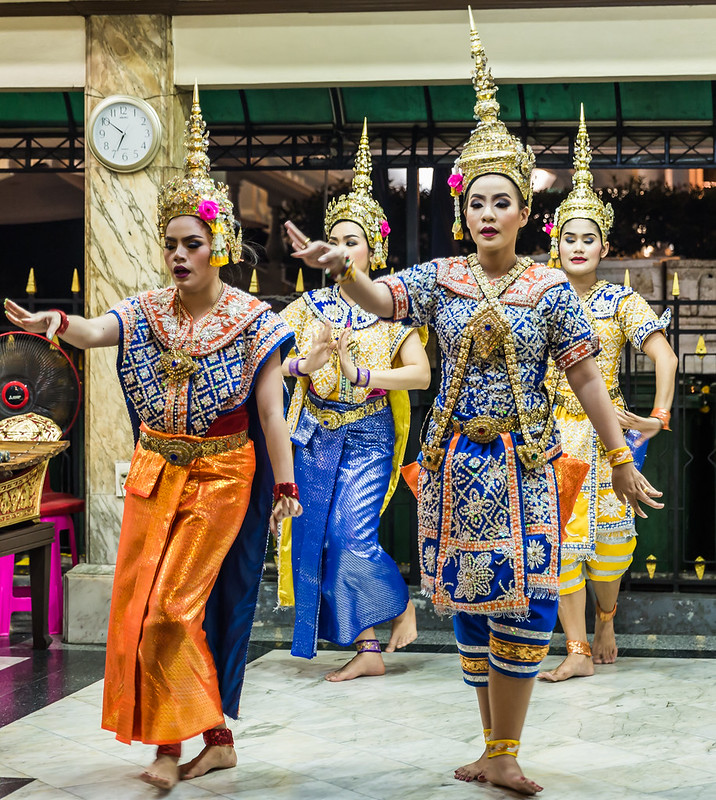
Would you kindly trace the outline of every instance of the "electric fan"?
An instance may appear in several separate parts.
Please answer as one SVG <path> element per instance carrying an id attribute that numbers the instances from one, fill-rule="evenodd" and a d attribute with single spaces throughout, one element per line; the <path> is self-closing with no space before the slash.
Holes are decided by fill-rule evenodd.
<path id="1" fill-rule="evenodd" d="M 81 388 L 78 374 L 73 363 L 63 349 L 42 335 L 22 331 L 0 334 L 0 420 L 32 412 L 51 419 L 62 429 L 64 437 L 76 420 L 81 400 Z"/>

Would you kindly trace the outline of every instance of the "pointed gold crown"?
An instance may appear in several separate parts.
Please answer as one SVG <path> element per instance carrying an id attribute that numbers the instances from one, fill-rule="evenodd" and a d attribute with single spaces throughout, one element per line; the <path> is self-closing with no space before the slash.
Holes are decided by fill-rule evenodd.
<path id="1" fill-rule="evenodd" d="M 554 265 L 558 265 L 559 240 L 562 227 L 567 221 L 577 218 L 591 220 L 598 226 L 601 234 L 602 242 L 606 242 L 614 221 L 614 212 L 610 203 L 605 204 L 593 189 L 593 176 L 590 170 L 591 156 L 590 144 L 585 121 L 583 103 L 580 110 L 580 122 L 576 141 L 574 161 L 573 189 L 557 209 L 555 213 L 553 226 L 550 232 L 551 240 L 550 262 Z"/>
<path id="2" fill-rule="evenodd" d="M 160 239 L 164 239 L 167 225 L 172 218 L 185 215 L 198 217 L 208 224 L 212 232 L 211 265 L 217 267 L 227 264 L 230 256 L 233 263 L 239 264 L 241 256 L 241 228 L 236 233 L 232 202 L 228 199 L 228 186 L 209 177 L 210 165 L 208 154 L 208 135 L 199 104 L 198 88 L 195 83 L 191 112 L 184 134 L 185 155 L 184 160 L 184 174 L 171 180 L 160 189 L 158 200 L 158 228 Z"/>
<path id="3" fill-rule="evenodd" d="M 455 162 L 453 173 L 448 182 L 455 200 L 456 218 L 453 230 L 456 239 L 462 238 L 459 198 L 476 177 L 487 174 L 499 174 L 508 177 L 515 183 L 527 205 L 531 206 L 532 195 L 531 182 L 535 159 L 532 149 L 510 133 L 499 117 L 500 106 L 496 98 L 497 91 L 482 43 L 475 27 L 471 9 L 469 8 L 471 53 L 474 63 L 472 79 L 476 94 L 474 117 L 478 122 L 462 152 Z"/>
<path id="4" fill-rule="evenodd" d="M 371 269 L 385 268 L 388 254 L 388 236 L 390 230 L 385 213 L 380 205 L 372 196 L 372 183 L 371 178 L 372 162 L 367 131 L 367 119 L 364 124 L 355 161 L 351 192 L 332 199 L 327 208 L 324 221 L 325 234 L 328 239 L 335 224 L 341 221 L 351 221 L 359 225 L 364 231 L 369 247 L 372 251 Z"/>

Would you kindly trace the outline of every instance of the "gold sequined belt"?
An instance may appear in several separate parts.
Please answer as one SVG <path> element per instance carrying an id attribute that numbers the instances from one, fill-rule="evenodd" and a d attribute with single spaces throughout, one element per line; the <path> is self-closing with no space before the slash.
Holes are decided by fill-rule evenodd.
<path id="1" fill-rule="evenodd" d="M 321 427 L 330 430 L 335 430 L 341 427 L 373 415 L 386 407 L 388 403 L 387 395 L 383 395 L 375 400 L 346 411 L 338 411 L 334 409 L 318 408 L 307 396 L 304 401 L 305 408 L 318 420 Z"/>
<path id="2" fill-rule="evenodd" d="M 487 443 L 493 441 L 502 433 L 520 430 L 519 418 L 515 415 L 506 416 L 500 418 L 487 415 L 480 415 L 467 420 L 460 420 L 454 417 L 451 419 L 453 430 L 463 434 L 472 441 L 478 443 Z M 540 409 L 535 409 L 525 415 L 526 423 L 531 426 L 545 421 L 544 412 Z M 434 412 L 434 416 L 437 422 L 441 412 Z"/>
<path id="3" fill-rule="evenodd" d="M 563 408 L 570 414 L 575 416 L 582 415 L 586 413 L 577 398 L 575 397 L 556 392 L 554 398 L 554 404 Z M 609 397 L 613 400 L 622 398 L 621 389 L 617 386 L 609 390 Z"/>
<path id="4" fill-rule="evenodd" d="M 189 441 L 179 438 L 167 438 L 154 436 L 144 431 L 140 432 L 139 442 L 143 448 L 160 454 L 168 463 L 179 466 L 187 466 L 196 458 L 215 455 L 238 449 L 247 444 L 248 440 L 248 432 L 244 430 L 227 436 L 207 439 L 202 441 Z"/>

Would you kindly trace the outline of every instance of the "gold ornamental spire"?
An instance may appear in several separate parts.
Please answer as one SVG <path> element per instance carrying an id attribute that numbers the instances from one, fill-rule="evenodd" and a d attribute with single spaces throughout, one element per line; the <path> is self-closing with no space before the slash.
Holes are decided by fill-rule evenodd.
<path id="1" fill-rule="evenodd" d="M 583 104 L 581 104 L 579 128 L 575 142 L 573 189 L 556 210 L 551 234 L 550 265 L 559 267 L 559 256 L 558 247 L 563 225 L 571 219 L 586 219 L 595 223 L 599 229 L 602 243 L 606 243 L 614 221 L 614 212 L 610 203 L 604 203 L 593 188 L 593 177 L 590 168 L 592 158 L 589 138 L 586 125 Z"/>
<path id="2" fill-rule="evenodd" d="M 500 107 L 496 98 L 497 88 L 487 61 L 487 56 L 478 33 L 475 27 L 471 6 L 468 7 L 470 26 L 470 47 L 474 65 L 472 73 L 472 80 L 476 95 L 476 102 L 474 108 L 474 119 L 486 125 L 499 123 L 499 113 Z"/>
<path id="3" fill-rule="evenodd" d="M 388 254 L 388 236 L 391 231 L 384 211 L 372 195 L 372 160 L 367 129 L 367 118 L 364 118 L 364 123 L 356 155 L 351 192 L 330 200 L 324 218 L 324 229 L 326 238 L 330 237 L 331 230 L 340 221 L 351 221 L 360 226 L 364 232 L 371 252 L 371 269 L 379 269 L 385 267 Z"/>
<path id="4" fill-rule="evenodd" d="M 206 131 L 206 124 L 203 118 L 199 101 L 198 85 L 195 81 L 190 116 L 186 126 L 184 142 L 185 146 L 184 168 L 188 175 L 199 177 L 208 176 L 210 169 L 210 161 L 208 155 L 208 135 Z"/>
<path id="5" fill-rule="evenodd" d="M 370 145 L 367 133 L 367 118 L 364 116 L 364 123 L 355 162 L 354 171 L 354 176 L 352 182 L 352 189 L 357 194 L 365 194 L 370 195 L 372 191 L 372 183 L 371 179 L 372 165 L 372 159 L 370 149 Z"/>

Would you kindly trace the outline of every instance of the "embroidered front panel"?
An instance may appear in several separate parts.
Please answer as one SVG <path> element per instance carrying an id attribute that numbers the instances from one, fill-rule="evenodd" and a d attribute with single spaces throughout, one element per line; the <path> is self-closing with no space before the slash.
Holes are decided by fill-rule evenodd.
<path id="1" fill-rule="evenodd" d="M 206 353 L 194 357 L 198 369 L 182 382 L 168 383 L 159 358 L 165 350 L 156 335 L 157 324 L 151 325 L 144 312 L 145 308 L 153 309 L 153 304 L 141 303 L 141 297 L 122 302 L 114 309 L 123 321 L 132 319 L 127 308 L 133 309 L 134 323 L 123 345 L 118 373 L 125 396 L 140 420 L 152 429 L 177 434 L 203 435 L 214 420 L 223 412 L 237 408 L 245 402 L 251 390 L 256 372 L 265 359 L 290 333 L 283 321 L 269 310 L 261 311 L 259 315 L 247 314 L 237 315 L 236 329 L 230 333 L 224 329 L 220 340 L 227 343 L 217 350 L 209 346 Z M 253 298 L 248 297 L 244 306 L 252 305 Z"/>
<path id="2" fill-rule="evenodd" d="M 297 354 L 304 356 L 310 352 L 314 338 L 328 322 L 332 327 L 334 340 L 346 327 L 351 329 L 350 351 L 354 363 L 358 366 L 374 370 L 387 370 L 391 368 L 400 347 L 411 330 L 403 324 L 384 321 L 357 306 L 348 304 L 341 296 L 337 286 L 307 292 L 280 313 L 295 334 Z M 323 367 L 310 375 L 314 393 L 325 399 L 353 403 L 363 403 L 371 392 L 370 388 L 352 386 L 342 373 L 338 354 L 334 353 Z"/>

